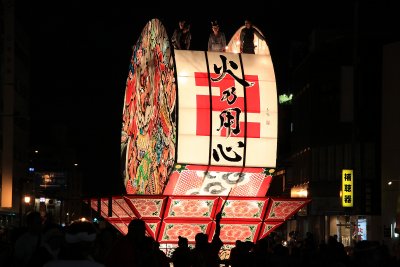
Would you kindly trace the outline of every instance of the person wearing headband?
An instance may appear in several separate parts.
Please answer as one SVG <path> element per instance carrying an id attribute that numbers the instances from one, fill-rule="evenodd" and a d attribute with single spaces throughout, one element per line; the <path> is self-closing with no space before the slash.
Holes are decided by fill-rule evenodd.
<path id="1" fill-rule="evenodd" d="M 209 36 L 208 45 L 208 51 L 221 52 L 225 52 L 226 44 L 226 38 L 224 32 L 221 31 L 218 22 L 215 20 L 211 22 L 212 30 L 212 31 Z"/>

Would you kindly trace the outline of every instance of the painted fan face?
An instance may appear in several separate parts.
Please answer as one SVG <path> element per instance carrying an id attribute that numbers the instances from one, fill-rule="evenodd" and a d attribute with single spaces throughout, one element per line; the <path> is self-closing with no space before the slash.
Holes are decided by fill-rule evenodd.
<path id="1" fill-rule="evenodd" d="M 175 148 L 176 124 L 174 120 L 175 92 L 174 64 L 170 53 L 169 40 L 165 28 L 159 20 L 153 19 L 146 24 L 134 48 L 125 89 L 125 99 L 123 109 L 123 118 L 121 142 L 122 162 L 124 163 L 122 169 L 127 194 L 162 194 L 168 175 L 174 164 Z"/>

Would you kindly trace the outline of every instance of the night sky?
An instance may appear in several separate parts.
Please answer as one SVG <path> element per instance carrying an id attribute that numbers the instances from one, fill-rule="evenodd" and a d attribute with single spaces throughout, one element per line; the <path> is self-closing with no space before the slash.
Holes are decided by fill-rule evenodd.
<path id="1" fill-rule="evenodd" d="M 339 28 L 353 25 L 354 9 L 353 1 L 344 1 L 342 5 L 333 0 L 330 4 L 325 1 L 305 2 L 306 1 L 266 1 L 264 9 L 257 7 L 255 2 L 244 1 L 243 5 L 228 8 L 224 0 L 224 5 L 206 1 L 188 2 L 179 5 L 166 1 L 162 5 L 145 1 L 139 4 L 135 1 L 45 1 L 29 1 L 18 10 L 17 14 L 25 24 L 31 39 L 31 83 L 32 101 L 31 105 L 32 145 L 45 145 L 55 133 L 47 130 L 52 124 L 65 125 L 69 133 L 64 144 L 77 148 L 80 167 L 84 174 L 85 192 L 89 194 L 95 193 L 103 195 L 121 193 L 120 156 L 120 138 L 123 96 L 130 58 L 132 54 L 131 48 L 137 40 L 143 28 L 150 19 L 159 18 L 171 36 L 181 17 L 191 22 L 192 50 L 205 50 L 211 29 L 210 20 L 217 19 L 228 40 L 243 23 L 246 18 L 250 18 L 254 23 L 267 37 L 276 73 L 278 92 L 287 92 L 289 84 L 288 65 L 291 43 L 298 41 L 307 41 L 313 28 Z M 391 5 L 381 4 L 376 13 L 390 12 Z M 180 13 L 178 9 L 186 10 Z M 371 1 L 378 3 L 383 1 Z"/>

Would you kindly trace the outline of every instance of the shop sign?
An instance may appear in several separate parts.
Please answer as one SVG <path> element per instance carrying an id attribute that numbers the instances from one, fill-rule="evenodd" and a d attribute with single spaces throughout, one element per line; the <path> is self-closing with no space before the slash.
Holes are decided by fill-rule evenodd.
<path id="1" fill-rule="evenodd" d="M 353 183 L 353 170 L 346 169 L 342 169 L 342 206 L 345 207 L 353 207 L 353 201 L 354 203 L 353 196 L 353 190 L 354 192 Z"/>

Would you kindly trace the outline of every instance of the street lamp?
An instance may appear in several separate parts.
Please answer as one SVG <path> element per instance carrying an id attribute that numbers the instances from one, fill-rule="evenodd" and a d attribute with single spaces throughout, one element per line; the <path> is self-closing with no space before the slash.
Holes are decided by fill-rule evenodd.
<path id="1" fill-rule="evenodd" d="M 29 195 L 25 195 L 24 200 L 24 201 L 26 205 L 30 204 L 31 198 Z"/>
<path id="2" fill-rule="evenodd" d="M 390 180 L 388 183 L 389 186 L 393 184 L 393 182 L 400 182 L 400 179 L 396 180 L 398 179 L 394 180 Z"/>
<path id="3" fill-rule="evenodd" d="M 31 210 L 31 203 L 32 197 L 30 195 L 26 195 L 24 196 L 25 210 L 25 214 L 26 212 Z"/>
<path id="4" fill-rule="evenodd" d="M 392 186 L 394 182 L 400 182 L 400 179 L 395 179 L 387 181 L 387 185 L 392 188 L 392 190 L 391 191 L 395 194 L 391 194 L 394 196 L 392 197 L 391 198 L 391 203 L 390 228 L 390 237 L 393 238 L 397 238 L 399 234 L 400 230 L 400 195 L 396 192 L 398 192 L 400 188 L 400 187 L 396 185 L 394 189 Z"/>

